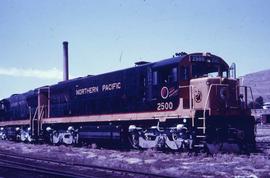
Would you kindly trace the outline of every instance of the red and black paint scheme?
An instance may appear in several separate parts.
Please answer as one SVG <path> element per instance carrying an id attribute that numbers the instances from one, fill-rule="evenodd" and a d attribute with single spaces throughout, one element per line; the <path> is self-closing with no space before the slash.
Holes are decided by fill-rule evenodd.
<path id="1" fill-rule="evenodd" d="M 247 104 L 248 87 L 239 86 L 239 80 L 230 78 L 230 69 L 227 63 L 220 57 L 207 53 L 196 53 L 190 54 L 180 53 L 171 58 L 152 63 L 144 62 L 139 62 L 135 67 L 99 75 L 78 78 L 61 82 L 55 85 L 41 87 L 23 94 L 17 94 L 0 101 L 0 138 L 5 139 L 14 139 L 23 141 L 46 140 L 54 144 L 75 144 L 81 141 L 97 139 L 106 140 L 128 140 L 134 148 L 166 147 L 174 150 L 191 149 L 198 147 L 205 147 L 210 144 L 220 145 L 224 142 L 233 142 L 254 148 L 254 122 Z M 242 128 L 243 123 L 248 129 Z"/>

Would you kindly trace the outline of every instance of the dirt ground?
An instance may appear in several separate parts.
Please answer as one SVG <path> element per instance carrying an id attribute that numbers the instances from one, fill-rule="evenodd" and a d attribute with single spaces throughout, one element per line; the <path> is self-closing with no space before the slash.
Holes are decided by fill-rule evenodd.
<path id="1" fill-rule="evenodd" d="M 93 164 L 101 166 L 113 167 L 125 169 L 130 169 L 140 171 L 150 172 L 167 176 L 176 177 L 205 177 L 209 178 L 214 177 L 231 177 L 240 178 L 247 177 L 251 178 L 262 177 L 270 177 L 270 125 L 259 125 L 257 129 L 257 136 L 256 138 L 258 147 L 261 151 L 257 153 L 253 153 L 249 155 L 229 154 L 221 154 L 221 153 L 210 156 L 203 153 L 197 155 L 185 153 L 163 153 L 155 150 L 137 151 L 123 151 L 103 149 L 99 149 L 82 147 L 80 148 L 61 145 L 62 146 L 40 145 L 28 144 L 5 141 L 0 141 L 0 150 L 4 150 L 10 152 L 15 152 L 27 155 L 59 159 L 69 162 L 75 162 L 89 164 Z"/>

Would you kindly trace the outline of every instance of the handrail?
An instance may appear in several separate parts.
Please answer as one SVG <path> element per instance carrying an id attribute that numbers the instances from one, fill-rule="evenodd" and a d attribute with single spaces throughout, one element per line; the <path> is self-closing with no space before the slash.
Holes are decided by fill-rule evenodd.
<path id="1" fill-rule="evenodd" d="M 45 105 L 40 106 L 36 107 L 36 108 L 35 112 L 32 118 L 31 115 L 31 111 L 30 114 L 30 121 L 32 133 L 36 132 L 35 131 L 35 119 L 37 122 L 37 132 L 38 132 L 37 134 L 39 135 L 40 128 L 42 128 L 42 120 L 44 116 L 45 112 L 44 109 L 45 111 Z"/>
<path id="2" fill-rule="evenodd" d="M 252 90 L 253 89 L 249 86 L 237 86 L 240 88 L 248 88 L 250 91 L 252 101 L 253 105 L 253 107 L 256 114 L 257 112 L 255 106 L 255 102 Z M 246 93 L 245 93 L 246 95 L 248 94 Z M 248 102 L 246 101 L 245 101 L 246 103 Z"/>
<path id="3" fill-rule="evenodd" d="M 38 110 L 38 106 L 35 111 L 34 115 L 32 119 L 35 119 L 36 114 L 37 116 Z"/>
<path id="4" fill-rule="evenodd" d="M 39 109 L 39 113 L 37 121 L 38 122 L 37 125 L 38 129 L 37 130 L 37 135 L 39 135 L 40 128 L 41 124 L 41 120 L 43 115 L 44 109 L 44 105 L 42 105 Z"/>
<path id="5" fill-rule="evenodd" d="M 34 128 L 35 130 L 34 125 L 34 121 L 36 116 L 38 112 L 38 106 L 35 111 L 34 116 L 33 115 L 32 119 L 30 115 L 31 123 L 31 132 L 34 133 Z"/>
<path id="6" fill-rule="evenodd" d="M 193 94 L 192 95 L 193 91 L 194 86 L 192 85 L 188 85 L 186 86 L 179 86 L 179 89 L 188 88 L 189 88 L 189 110 L 193 109 L 194 111 L 194 102 L 193 104 L 194 99 L 194 95 Z M 193 116 L 192 118 L 192 125 L 193 127 L 195 123 L 194 118 Z M 182 106 L 183 108 L 184 110 L 184 106 Z"/>
<path id="7" fill-rule="evenodd" d="M 32 113 L 30 105 L 28 108 L 29 108 L 29 121 L 30 121 L 29 125 L 31 126 L 31 122 L 32 118 L 31 120 Z"/>
<path id="8" fill-rule="evenodd" d="M 42 131 L 42 120 L 44 117 L 45 111 L 45 107 L 46 106 L 42 105 L 41 112 L 40 116 L 38 117 L 40 117 L 38 123 L 39 126 L 38 133 L 41 129 Z"/>

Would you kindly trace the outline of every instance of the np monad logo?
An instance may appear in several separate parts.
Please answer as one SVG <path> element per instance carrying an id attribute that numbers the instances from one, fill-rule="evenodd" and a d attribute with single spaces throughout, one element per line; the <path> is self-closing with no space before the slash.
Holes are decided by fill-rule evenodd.
<path id="1" fill-rule="evenodd" d="M 194 92 L 194 100 L 198 103 L 200 103 L 202 99 L 202 94 L 200 90 L 199 89 L 195 89 Z"/>
<path id="2" fill-rule="evenodd" d="M 163 99 L 167 99 L 169 95 L 169 91 L 167 87 L 162 87 L 161 92 L 161 96 Z"/>

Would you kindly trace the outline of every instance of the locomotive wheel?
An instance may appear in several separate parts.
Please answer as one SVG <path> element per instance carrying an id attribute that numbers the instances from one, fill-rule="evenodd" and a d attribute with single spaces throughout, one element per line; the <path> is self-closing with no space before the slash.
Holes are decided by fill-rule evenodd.
<path id="1" fill-rule="evenodd" d="M 56 131 L 54 131 L 51 135 L 51 143 L 56 145 L 60 144 L 60 134 Z"/>
<path id="2" fill-rule="evenodd" d="M 22 131 L 20 135 L 20 140 L 23 142 L 27 141 L 27 137 L 28 137 L 26 132 Z"/>
<path id="3" fill-rule="evenodd" d="M 31 136 L 32 135 L 28 135 L 27 140 L 30 144 L 33 140 Z"/>
<path id="4" fill-rule="evenodd" d="M 222 147 L 222 143 L 208 143 L 206 144 L 208 153 L 213 154 L 215 154 L 221 152 Z"/>
<path id="5" fill-rule="evenodd" d="M 75 144 L 75 140 L 74 135 L 70 133 L 66 133 L 66 135 L 65 133 L 62 139 L 63 143 L 67 145 L 70 145 Z"/>
<path id="6" fill-rule="evenodd" d="M 128 138 L 130 143 L 133 148 L 138 149 L 139 149 L 139 137 L 138 133 L 134 132 L 130 133 Z"/>
<path id="7" fill-rule="evenodd" d="M 1 134 L 0 135 L 0 139 L 2 140 L 6 140 L 6 135 L 7 134 L 3 133 Z"/>

